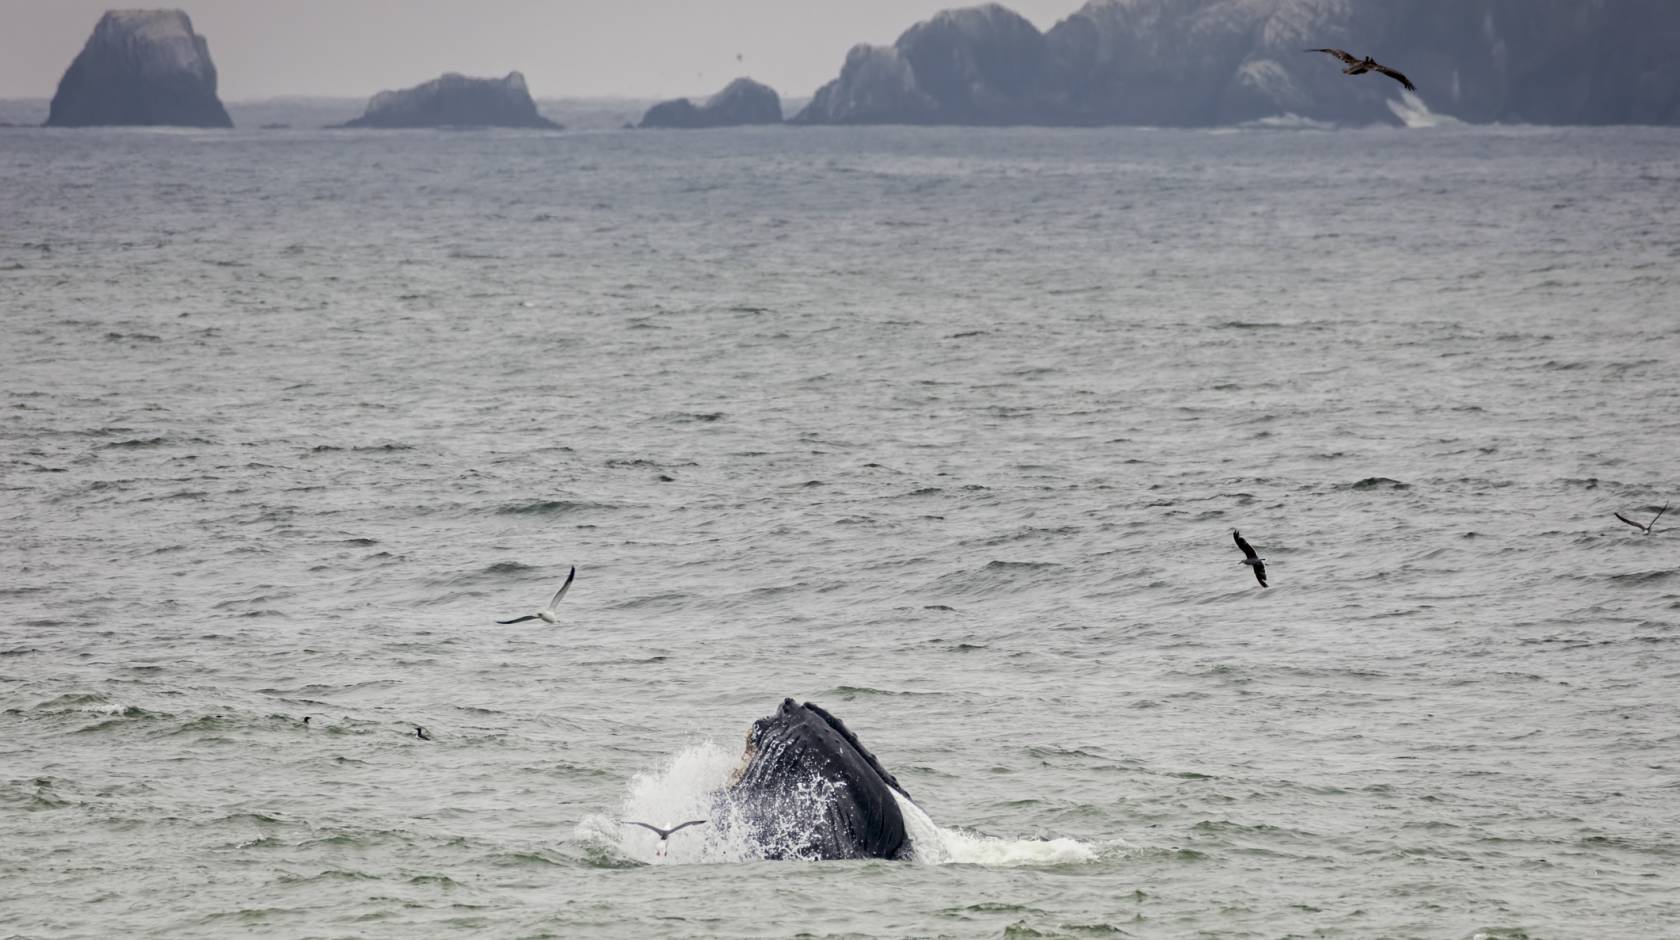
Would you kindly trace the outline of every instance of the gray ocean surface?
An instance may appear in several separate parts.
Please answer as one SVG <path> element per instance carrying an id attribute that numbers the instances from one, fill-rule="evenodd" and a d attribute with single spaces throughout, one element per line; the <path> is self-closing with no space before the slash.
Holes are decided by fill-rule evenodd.
<path id="1" fill-rule="evenodd" d="M 1142 130 L 778 128 L 708 132 L 350 132 L 0 129 L 0 934 L 9 937 L 1680 937 L 1680 550 L 1680 510 L 1643 536 L 1610 514 L 1647 519 L 1680 491 L 1680 130 L 1519 128 Z M 619 819 L 674 823 L 727 778 L 749 724 L 792 695 L 845 719 L 937 825 L 913 862 L 763 862 L 690 828 L 659 859 L 652 836 Z M 496 625 L 545 602 L 575 563 L 561 625 Z M 1237 562 L 1236 528 L 1268 558 L 1268 590 Z"/>

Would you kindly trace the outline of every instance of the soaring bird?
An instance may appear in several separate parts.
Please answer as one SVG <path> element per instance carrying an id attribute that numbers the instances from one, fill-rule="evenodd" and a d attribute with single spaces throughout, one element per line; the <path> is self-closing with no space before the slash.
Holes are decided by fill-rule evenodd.
<path id="1" fill-rule="evenodd" d="M 1641 524 L 1629 519 L 1617 512 L 1613 513 L 1619 520 L 1635 528 L 1640 530 L 1647 535 L 1651 534 L 1652 529 L 1663 513 L 1665 513 L 1669 505 L 1665 503 L 1664 507 L 1659 511 L 1649 524 Z"/>
<path id="2" fill-rule="evenodd" d="M 623 824 L 643 827 L 650 830 L 659 836 L 659 841 L 656 850 L 656 857 L 664 857 L 668 849 L 668 839 L 674 833 L 680 830 L 691 826 L 704 824 L 708 820 L 693 820 L 684 822 L 669 828 L 661 828 L 644 822 L 625 820 Z"/>
<path id="3" fill-rule="evenodd" d="M 1251 566 L 1259 583 L 1263 588 L 1268 587 L 1264 565 L 1264 559 L 1259 556 L 1245 539 L 1234 529 L 1233 536 L 1236 544 L 1245 555 L 1245 559 L 1240 563 Z"/>
<path id="4" fill-rule="evenodd" d="M 415 728 L 416 737 L 421 740 L 428 741 L 433 740 L 432 735 L 422 726 L 416 725 Z"/>
<path id="5" fill-rule="evenodd" d="M 547 623 L 552 624 L 558 623 L 559 617 L 556 611 L 557 606 L 567 592 L 575 576 L 576 570 L 573 565 L 565 581 L 546 607 L 528 615 L 507 620 L 497 620 L 498 624 L 513 624 L 536 619 L 540 619 Z"/>
<path id="6" fill-rule="evenodd" d="M 1303 51 L 1328 53 L 1344 63 L 1343 75 L 1358 75 L 1373 71 L 1387 76 L 1397 81 L 1409 91 L 1416 91 L 1415 86 L 1405 75 L 1396 70 L 1380 64 L 1368 56 L 1361 59 L 1343 50 L 1335 48 L 1316 48 Z"/>

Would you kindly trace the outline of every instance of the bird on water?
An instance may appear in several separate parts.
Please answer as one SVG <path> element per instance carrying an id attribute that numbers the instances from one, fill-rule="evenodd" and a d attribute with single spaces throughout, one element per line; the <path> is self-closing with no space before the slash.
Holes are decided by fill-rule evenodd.
<path id="1" fill-rule="evenodd" d="M 1264 564 L 1264 559 L 1260 557 L 1246 540 L 1242 537 L 1238 531 L 1233 530 L 1233 535 L 1236 545 L 1244 552 L 1245 558 L 1239 563 L 1251 566 L 1256 577 L 1261 587 L 1268 587 Z"/>
<path id="2" fill-rule="evenodd" d="M 1647 535 L 1651 534 L 1654 526 L 1658 520 L 1666 511 L 1669 506 L 1666 502 L 1664 506 L 1648 524 L 1641 524 L 1629 519 L 1618 512 L 1613 513 L 1618 519 L 1628 525 L 1640 530 Z"/>
<path id="3" fill-rule="evenodd" d="M 524 616 L 506 620 L 498 620 L 497 624 L 514 624 L 536 619 L 540 619 L 549 624 L 559 623 L 559 616 L 556 611 L 557 606 L 570 588 L 576 573 L 576 569 L 573 565 L 564 583 L 545 608 Z"/>
<path id="4" fill-rule="evenodd" d="M 643 827 L 655 833 L 660 838 L 656 850 L 656 857 L 665 857 L 668 849 L 668 839 L 674 833 L 687 827 L 704 824 L 708 820 L 690 820 L 669 828 L 661 828 L 648 823 L 638 821 L 624 820 L 623 824 Z"/>
<path id="5" fill-rule="evenodd" d="M 1335 48 L 1316 48 L 1303 51 L 1328 53 L 1344 63 L 1343 75 L 1357 75 L 1375 71 L 1394 79 L 1409 91 L 1416 91 L 1415 86 L 1405 75 L 1396 70 L 1378 63 L 1370 55 L 1361 59 L 1343 50 Z"/>
<path id="6" fill-rule="evenodd" d="M 421 740 L 428 741 L 433 740 L 432 735 L 423 726 L 415 725 L 415 731 L 416 737 Z"/>

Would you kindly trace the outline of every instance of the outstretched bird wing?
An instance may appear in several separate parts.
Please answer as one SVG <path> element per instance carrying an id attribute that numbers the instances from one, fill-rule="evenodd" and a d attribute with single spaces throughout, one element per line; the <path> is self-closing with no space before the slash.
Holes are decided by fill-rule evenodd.
<path id="1" fill-rule="evenodd" d="M 538 615 L 532 614 L 512 619 L 495 621 L 499 624 L 514 624 L 536 619 Z"/>
<path id="2" fill-rule="evenodd" d="M 1409 91 L 1417 91 L 1412 82 L 1404 75 L 1398 71 L 1383 65 L 1378 64 L 1373 66 L 1373 70 L 1389 77 L 1399 82 L 1403 87 Z"/>
<path id="3" fill-rule="evenodd" d="M 553 597 L 548 607 L 551 610 L 556 609 L 561 600 L 567 592 L 575 577 L 576 570 L 575 566 L 572 566 L 567 578 L 562 586 Z"/>
<path id="4" fill-rule="evenodd" d="M 664 829 L 644 822 L 628 820 L 623 820 L 621 824 L 638 826 L 649 830 L 657 834 L 662 840 L 668 837 L 673 830 Z"/>
<path id="5" fill-rule="evenodd" d="M 1618 512 L 1613 512 L 1613 515 L 1621 521 L 1637 529 L 1644 531 L 1646 528 L 1644 525 L 1637 523 L 1623 516 Z"/>
<path id="6" fill-rule="evenodd" d="M 1236 544 L 1243 552 L 1246 558 L 1251 559 L 1257 558 L 1257 554 L 1247 541 L 1241 537 L 1239 532 L 1233 530 L 1233 536 Z"/>
<path id="7" fill-rule="evenodd" d="M 1646 526 L 1647 533 L 1653 529 L 1655 524 L 1662 514 L 1664 514 L 1669 507 L 1669 504 L 1665 503 L 1664 507 L 1661 509 L 1653 519 L 1651 523 Z"/>
<path id="8" fill-rule="evenodd" d="M 1345 64 L 1351 65 L 1359 63 L 1361 60 L 1347 52 L 1337 48 L 1328 47 L 1309 49 L 1304 51 L 1328 53 L 1333 56 Z"/>
<path id="9" fill-rule="evenodd" d="M 674 833 L 682 829 L 692 826 L 705 824 L 708 820 L 700 819 L 702 820 L 692 820 L 683 822 L 671 828 L 667 833 Z"/>
<path id="10" fill-rule="evenodd" d="M 1256 561 L 1252 566 L 1255 575 L 1260 585 L 1264 588 L 1269 587 L 1267 583 L 1265 569 L 1263 562 Z"/>

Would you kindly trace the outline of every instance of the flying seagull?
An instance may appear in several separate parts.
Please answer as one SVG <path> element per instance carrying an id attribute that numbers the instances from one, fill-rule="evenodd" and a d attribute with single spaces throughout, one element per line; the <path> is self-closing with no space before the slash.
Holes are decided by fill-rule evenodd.
<path id="1" fill-rule="evenodd" d="M 432 735 L 422 726 L 416 725 L 415 728 L 416 737 L 421 740 L 428 741 L 433 740 Z"/>
<path id="2" fill-rule="evenodd" d="M 1245 559 L 1240 563 L 1251 566 L 1259 583 L 1263 588 L 1268 587 L 1265 574 L 1264 559 L 1259 556 L 1245 539 L 1234 529 L 1233 536 L 1236 544 L 1244 553 Z"/>
<path id="3" fill-rule="evenodd" d="M 1407 77 L 1398 71 L 1378 63 L 1369 56 L 1360 59 L 1343 50 L 1335 48 L 1316 48 L 1303 51 L 1328 53 L 1344 63 L 1343 75 L 1358 75 L 1373 71 L 1387 76 L 1397 81 L 1409 91 L 1416 91 L 1415 86 Z"/>
<path id="4" fill-rule="evenodd" d="M 659 842 L 656 851 L 656 857 L 664 857 L 668 849 L 668 839 L 674 833 L 680 830 L 691 826 L 704 824 L 708 821 L 703 819 L 687 821 L 667 829 L 658 827 L 644 822 L 625 820 L 623 824 L 643 827 L 650 830 L 659 836 Z"/>
<path id="5" fill-rule="evenodd" d="M 564 597 L 572 583 L 576 572 L 575 566 L 572 566 L 567 578 L 564 583 L 554 596 L 546 607 L 528 615 L 508 620 L 498 620 L 498 624 L 513 624 L 536 619 L 540 619 L 549 624 L 554 624 L 560 622 L 556 609 L 560 601 Z"/>
<path id="6" fill-rule="evenodd" d="M 1663 513 L 1670 507 L 1666 502 L 1663 508 L 1659 511 L 1649 524 L 1641 524 L 1629 519 L 1617 512 L 1613 513 L 1619 520 L 1635 528 L 1640 530 L 1647 535 L 1651 534 L 1653 528 L 1656 523 Z"/>

